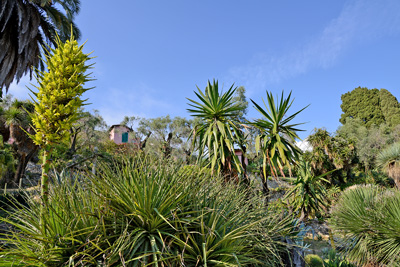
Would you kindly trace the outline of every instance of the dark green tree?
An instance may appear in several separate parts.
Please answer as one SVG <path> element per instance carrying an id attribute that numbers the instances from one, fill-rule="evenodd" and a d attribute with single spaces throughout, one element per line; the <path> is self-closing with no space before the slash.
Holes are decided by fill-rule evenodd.
<path id="1" fill-rule="evenodd" d="M 18 82 L 22 76 L 29 72 L 32 79 L 32 67 L 39 68 L 44 68 L 40 57 L 43 47 L 50 45 L 56 45 L 56 33 L 63 42 L 70 38 L 71 30 L 71 26 L 75 38 L 79 38 L 80 34 L 79 30 L 73 22 L 75 15 L 79 12 L 80 0 L 2 0 L 0 3 L 0 54 L 0 88 L 5 88 L 7 92 L 10 85 L 15 78 Z"/>
<path id="2" fill-rule="evenodd" d="M 400 105 L 398 101 L 395 96 L 392 95 L 389 91 L 385 89 L 381 89 L 380 92 L 380 106 L 386 122 L 389 126 L 394 126 L 400 124 Z"/>
<path id="3" fill-rule="evenodd" d="M 370 89 L 363 87 L 358 87 L 352 91 L 342 95 L 341 97 L 342 101 L 341 108 L 343 112 L 341 116 L 340 121 L 343 125 L 345 123 L 347 118 L 357 118 L 361 119 L 367 127 L 374 125 L 379 125 L 385 121 L 385 118 L 380 107 L 380 94 L 378 89 Z"/>

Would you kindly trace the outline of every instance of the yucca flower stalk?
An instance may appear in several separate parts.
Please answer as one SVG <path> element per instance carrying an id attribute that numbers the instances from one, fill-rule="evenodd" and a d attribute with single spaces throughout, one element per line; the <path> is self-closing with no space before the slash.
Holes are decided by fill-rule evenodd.
<path id="1" fill-rule="evenodd" d="M 54 145 L 59 143 L 66 139 L 73 124 L 78 120 L 80 115 L 79 111 L 86 100 L 81 99 L 83 93 L 91 88 L 83 88 L 84 83 L 91 80 L 89 76 L 86 72 L 92 65 L 85 63 L 90 59 L 89 54 L 83 53 L 83 45 L 79 46 L 73 36 L 63 44 L 57 37 L 57 48 L 50 50 L 44 61 L 47 66 L 47 71 L 36 71 L 36 78 L 39 85 L 34 87 L 38 88 L 38 92 L 31 91 L 36 98 L 32 98 L 36 110 L 31 114 L 33 126 L 37 134 L 31 135 L 32 140 L 43 149 L 43 155 L 41 185 L 41 191 L 42 205 L 45 206 L 48 200 L 48 175 L 50 164 L 51 153 Z"/>

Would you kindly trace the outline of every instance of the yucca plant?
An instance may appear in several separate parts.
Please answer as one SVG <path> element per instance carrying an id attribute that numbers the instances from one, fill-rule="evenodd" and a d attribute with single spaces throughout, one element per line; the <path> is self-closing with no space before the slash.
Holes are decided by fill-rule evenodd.
<path id="1" fill-rule="evenodd" d="M 98 176 L 91 178 L 95 191 L 108 203 L 107 208 L 113 211 L 115 218 L 115 233 L 119 235 L 117 239 L 109 241 L 114 243 L 107 257 L 109 264 L 118 266 L 122 262 L 128 266 L 140 266 L 160 262 L 167 262 L 172 255 L 168 246 L 177 230 L 172 226 L 178 213 L 185 212 L 188 204 L 185 200 L 189 188 L 185 188 L 183 177 L 184 173 L 178 173 L 178 166 L 167 166 L 160 162 L 138 158 L 131 160 L 124 160 L 116 165 L 102 165 L 98 171 Z"/>
<path id="2" fill-rule="evenodd" d="M 400 189 L 400 143 L 396 143 L 383 150 L 383 151 L 378 154 L 377 161 L 377 165 L 384 171 L 388 174 L 390 178 L 393 178 L 398 189 L 399 191 Z"/>
<path id="3" fill-rule="evenodd" d="M 1 222 L 9 225 L 8 231 L 0 239 L 3 244 L 0 250 L 0 266 L 67 266 L 72 263 L 81 266 L 95 265 L 102 260 L 102 255 L 107 248 L 106 239 L 108 233 L 102 230 L 108 227 L 102 219 L 104 215 L 101 206 L 101 201 L 82 183 L 75 182 L 67 175 L 62 174 L 62 181 L 56 183 L 50 188 L 49 195 L 48 209 L 44 209 L 46 219 L 43 223 L 40 216 L 41 204 L 37 198 L 37 192 L 25 196 L 27 206 L 16 206 L 12 209 L 7 211 L 8 216 L 1 218 Z"/>
<path id="4" fill-rule="evenodd" d="M 96 175 L 78 176 L 58 182 L 50 187 L 48 207 L 44 225 L 40 219 L 40 203 L 37 198 L 28 198 L 28 207 L 9 213 L 9 218 L 2 220 L 13 227 L 2 240 L 4 244 L 0 251 L 0 266 L 172 266 L 257 266 L 281 266 L 280 253 L 288 247 L 282 241 L 291 231 L 291 217 L 278 217 L 274 212 L 266 212 L 260 199 L 256 196 L 252 197 L 246 190 L 235 184 L 225 184 L 197 166 L 183 168 L 171 162 L 137 157 L 132 159 L 120 159 L 114 163 L 104 163 L 99 167 Z"/>
<path id="5" fill-rule="evenodd" d="M 92 176 L 93 191 L 104 199 L 108 209 L 113 211 L 113 217 L 108 218 L 114 225 L 112 234 L 119 237 L 109 239 L 110 249 L 106 256 L 106 263 L 112 266 L 167 266 L 244 266 L 254 263 L 269 262 L 271 267 L 280 264 L 279 252 L 285 249 L 285 245 L 279 241 L 289 230 L 291 218 L 277 218 L 275 214 L 266 213 L 259 198 L 249 199 L 248 192 L 236 185 L 221 183 L 220 179 L 215 179 L 208 171 L 195 166 L 184 168 L 173 163 L 145 158 L 136 158 L 131 160 L 120 162 L 116 165 L 103 165 L 96 176 Z"/>
<path id="6" fill-rule="evenodd" d="M 292 163 L 298 159 L 301 152 L 294 144 L 296 139 L 300 139 L 297 134 L 297 132 L 302 131 L 296 127 L 304 123 L 289 124 L 300 112 L 304 110 L 307 106 L 291 115 L 287 114 L 294 100 L 291 100 L 291 92 L 285 99 L 283 91 L 280 100 L 278 99 L 276 103 L 272 94 L 267 91 L 267 105 L 264 101 L 265 110 L 260 106 L 255 101 L 251 100 L 255 108 L 264 118 L 256 120 L 251 124 L 260 130 L 261 134 L 257 136 L 255 145 L 257 151 L 261 151 L 263 158 L 264 173 L 266 173 L 265 167 L 269 163 L 271 175 L 277 178 L 279 170 L 282 175 L 283 173 L 283 167 L 286 166 L 290 169 Z"/>
<path id="7" fill-rule="evenodd" d="M 327 207 L 327 202 L 326 198 L 327 192 L 325 188 L 322 183 L 323 182 L 330 183 L 326 179 L 322 178 L 330 173 L 330 172 L 317 176 L 313 175 L 311 167 L 309 163 L 301 160 L 296 168 L 296 178 L 289 178 L 292 182 L 294 186 L 289 190 L 287 192 L 284 198 L 285 199 L 289 200 L 290 204 L 293 208 L 293 212 L 299 212 L 300 217 L 299 220 L 302 221 L 308 218 L 318 212 L 322 211 L 323 207 Z"/>
<path id="8" fill-rule="evenodd" d="M 397 190 L 385 189 L 375 185 L 368 185 L 366 186 L 358 186 L 354 188 L 350 188 L 343 192 L 336 205 L 332 210 L 330 223 L 334 229 L 344 234 L 347 247 L 346 258 L 359 265 L 369 264 L 372 266 L 400 266 L 400 194 Z"/>
<path id="9" fill-rule="evenodd" d="M 231 176 L 235 171 L 242 174 L 242 167 L 238 158 L 235 154 L 234 144 L 239 142 L 239 132 L 237 112 L 243 108 L 233 101 L 233 96 L 236 90 L 232 85 L 226 93 L 219 92 L 218 81 L 214 80 L 212 85 L 209 80 L 207 86 L 204 92 L 197 87 L 198 92 L 194 92 L 199 99 L 196 101 L 188 98 L 190 107 L 188 110 L 192 115 L 201 119 L 200 123 L 194 126 L 191 136 L 193 139 L 193 145 L 198 152 L 198 162 L 200 162 L 204 156 L 208 157 L 212 169 L 216 169 L 225 176 Z"/>
<path id="10" fill-rule="evenodd" d="M 219 184 L 211 181 L 203 184 L 200 192 L 194 196 L 190 196 L 195 199 L 192 204 L 192 217 L 180 219 L 179 223 L 185 230 L 176 241 L 180 250 L 185 252 L 180 255 L 180 261 L 187 266 L 220 266 L 246 266 L 250 265 L 271 266 L 278 266 L 281 261 L 279 255 L 286 247 L 279 241 L 282 237 L 290 232 L 291 221 L 290 217 L 280 218 L 274 214 L 265 212 L 262 199 L 258 197 L 249 198 L 249 191 L 231 184 Z"/>

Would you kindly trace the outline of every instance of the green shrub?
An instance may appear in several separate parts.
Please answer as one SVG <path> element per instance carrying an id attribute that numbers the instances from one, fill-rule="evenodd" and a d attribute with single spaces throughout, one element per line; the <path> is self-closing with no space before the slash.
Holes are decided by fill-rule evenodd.
<path id="1" fill-rule="evenodd" d="M 350 263 L 334 250 L 330 249 L 327 254 L 327 258 L 324 261 L 324 267 L 355 267 L 354 265 Z"/>
<path id="2" fill-rule="evenodd" d="M 318 255 L 312 254 L 307 254 L 304 259 L 306 264 L 306 266 L 313 267 L 324 267 L 323 261 Z"/>

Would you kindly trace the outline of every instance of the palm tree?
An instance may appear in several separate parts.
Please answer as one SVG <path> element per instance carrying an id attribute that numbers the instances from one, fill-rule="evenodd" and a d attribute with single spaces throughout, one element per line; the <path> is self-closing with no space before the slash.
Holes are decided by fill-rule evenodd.
<path id="1" fill-rule="evenodd" d="M 198 92 L 195 93 L 199 100 L 197 101 L 188 98 L 189 104 L 193 108 L 188 110 L 193 116 L 201 119 L 200 123 L 193 128 L 191 135 L 193 138 L 193 145 L 198 151 L 198 162 L 202 159 L 204 155 L 208 155 L 212 169 L 217 168 L 217 170 L 223 174 L 227 180 L 233 178 L 234 172 L 242 173 L 242 167 L 237 156 L 235 154 L 234 144 L 239 142 L 239 133 L 238 122 L 235 115 L 242 108 L 233 101 L 233 95 L 236 90 L 232 85 L 228 91 L 224 93 L 220 93 L 218 87 L 218 81 L 214 80 L 212 85 L 209 80 L 204 93 L 197 86 Z"/>
<path id="2" fill-rule="evenodd" d="M 397 187 L 400 191 L 400 143 L 396 143 L 388 147 L 380 153 L 379 154 L 377 158 L 377 163 L 379 167 L 380 167 L 394 180 Z"/>
<path id="3" fill-rule="evenodd" d="M 346 258 L 359 266 L 399 266 L 400 260 L 400 192 L 397 190 L 383 188 L 377 185 L 359 185 L 343 191 L 336 204 L 331 211 L 331 218 L 329 222 L 333 229 L 339 232 L 345 247 L 344 251 Z"/>
<path id="4" fill-rule="evenodd" d="M 307 140 L 312 147 L 312 151 L 308 153 L 306 157 L 311 163 L 312 168 L 315 175 L 319 175 L 325 173 L 329 170 L 334 169 L 334 167 L 330 159 L 332 156 L 332 138 L 327 130 L 323 128 L 316 128 L 311 135 L 307 137 Z"/>
<path id="5" fill-rule="evenodd" d="M 57 34 L 63 42 L 68 39 L 71 33 L 71 26 L 75 38 L 79 38 L 80 34 L 79 30 L 73 22 L 74 16 L 79 12 L 80 0 L 2 0 L 0 3 L 0 66 L 0 88 L 5 87 L 6 91 L 16 77 L 17 82 L 29 71 L 32 79 L 32 67 L 37 68 L 44 68 L 40 58 L 42 47 L 55 45 L 55 39 Z M 64 10 L 65 14 L 58 9 L 59 5 Z"/>
<path id="6" fill-rule="evenodd" d="M 351 175 L 351 166 L 356 155 L 355 150 L 354 141 L 350 139 L 344 139 L 343 137 L 339 136 L 332 137 L 326 129 L 322 128 L 314 129 L 314 132 L 307 139 L 310 144 L 313 148 L 311 152 L 307 153 L 307 158 L 311 163 L 312 168 L 315 175 L 320 175 L 334 169 L 343 170 L 345 174 L 341 172 L 334 172 L 335 176 L 339 179 L 339 183 L 344 183 L 344 174 L 348 179 Z M 332 177 L 328 176 L 329 179 L 332 183 Z"/>
<path id="7" fill-rule="evenodd" d="M 33 130 L 30 126 L 31 121 L 30 118 L 29 113 L 34 111 L 33 103 L 29 101 L 24 101 L 14 100 L 11 105 L 9 109 L 4 112 L 3 119 L 5 123 L 9 128 L 9 138 L 8 142 L 12 145 L 18 160 L 17 168 L 12 181 L 3 181 L 9 183 L 15 186 L 19 185 L 19 182 L 25 171 L 28 162 L 34 155 L 37 150 L 37 147 L 27 133 L 33 134 Z"/>
<path id="8" fill-rule="evenodd" d="M 263 158 L 263 164 L 262 171 L 260 171 L 263 182 L 263 192 L 267 197 L 267 202 L 269 191 L 267 183 L 268 176 L 266 170 L 268 164 L 269 166 L 271 175 L 276 178 L 278 175 L 278 170 L 284 176 L 283 169 L 284 165 L 291 169 L 291 164 L 298 160 L 301 153 L 298 147 L 294 146 L 295 139 L 299 139 L 297 132 L 302 130 L 295 128 L 303 123 L 293 124 L 289 124 L 300 112 L 304 110 L 307 106 L 291 115 L 286 114 L 294 101 L 291 98 L 291 92 L 286 99 L 283 92 L 280 101 L 278 99 L 276 103 L 272 94 L 267 91 L 267 105 L 264 101 L 265 110 L 255 102 L 251 100 L 255 107 L 264 117 L 251 123 L 254 126 L 259 129 L 260 133 L 256 138 L 255 146 L 257 151 L 261 151 Z"/>

